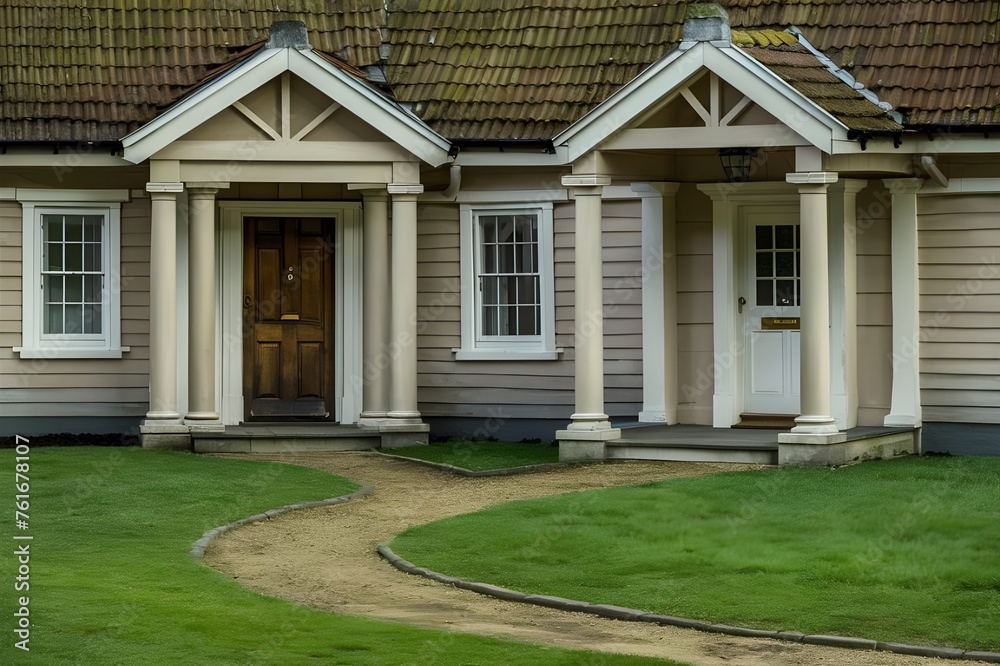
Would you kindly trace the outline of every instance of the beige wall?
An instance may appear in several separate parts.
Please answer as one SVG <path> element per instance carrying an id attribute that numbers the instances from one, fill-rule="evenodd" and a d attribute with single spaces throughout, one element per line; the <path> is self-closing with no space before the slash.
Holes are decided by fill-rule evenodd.
<path id="1" fill-rule="evenodd" d="M 711 425 L 714 387 L 713 319 L 713 274 L 712 201 L 692 185 L 684 184 L 678 191 L 676 200 L 678 263 L 678 324 L 679 402 L 678 417 L 681 423 Z"/>
<path id="2" fill-rule="evenodd" d="M 1000 423 L 1000 321 L 1000 195 L 923 196 L 919 200 L 919 236 L 921 400 L 925 421 Z"/>
<path id="3" fill-rule="evenodd" d="M 141 417 L 148 409 L 149 312 L 149 199 L 142 197 L 122 205 L 121 236 L 121 343 L 132 348 L 120 359 L 20 359 L 12 348 L 21 345 L 22 294 L 21 271 L 21 206 L 15 202 L 0 202 L 0 316 L 0 414 L 12 416 L 37 417 Z"/>
<path id="4" fill-rule="evenodd" d="M 460 265 L 459 206 L 455 204 L 420 205 L 418 246 L 418 288 L 419 320 L 418 381 L 421 412 L 428 417 L 459 417 L 503 420 L 520 418 L 568 420 L 573 410 L 573 345 L 574 205 L 570 203 L 554 206 L 554 239 L 556 346 L 564 350 L 558 361 L 455 361 L 452 349 L 460 346 Z M 642 391 L 641 331 L 641 208 L 638 200 L 604 202 L 604 272 L 606 409 L 611 417 L 635 420 L 641 407 Z"/>
<path id="5" fill-rule="evenodd" d="M 857 195 L 857 265 L 858 383 L 859 403 L 858 426 L 881 426 L 889 411 L 891 400 L 892 368 L 891 251 L 891 197 L 879 181 L 871 181 L 868 187 Z"/>

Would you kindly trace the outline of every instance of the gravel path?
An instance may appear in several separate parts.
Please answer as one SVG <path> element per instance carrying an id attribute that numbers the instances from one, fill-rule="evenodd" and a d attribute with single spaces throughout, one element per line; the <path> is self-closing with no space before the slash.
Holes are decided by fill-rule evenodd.
<path id="1" fill-rule="evenodd" d="M 436 628 L 570 648 L 666 657 L 697 665 L 799 666 L 812 664 L 837 665 L 927 666 L 962 663 L 884 653 L 848 650 L 768 640 L 733 637 L 643 623 L 632 623 L 497 600 L 397 571 L 377 555 L 376 546 L 408 527 L 449 516 L 472 512 L 502 502 L 586 489 L 637 484 L 666 478 L 701 475 L 750 466 L 644 462 L 596 463 L 548 472 L 505 477 L 463 478 L 418 464 L 366 453 L 249 455 L 231 456 L 246 459 L 278 461 L 315 468 L 373 486 L 368 496 L 338 506 L 298 511 L 229 531 L 210 545 L 204 557 L 207 564 L 233 577 L 250 589 L 339 613 L 383 619 Z"/>

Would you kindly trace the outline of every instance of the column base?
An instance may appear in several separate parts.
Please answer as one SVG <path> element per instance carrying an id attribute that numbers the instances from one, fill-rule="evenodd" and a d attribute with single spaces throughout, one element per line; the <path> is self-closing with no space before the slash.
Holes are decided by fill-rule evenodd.
<path id="1" fill-rule="evenodd" d="M 400 423 L 396 422 L 383 424 L 377 428 L 381 436 L 380 448 L 391 449 L 417 445 L 428 445 L 430 425 L 418 421 L 414 423 Z"/>
<path id="2" fill-rule="evenodd" d="M 570 429 L 572 424 L 565 430 L 556 431 L 556 438 L 559 443 L 559 462 L 602 460 L 606 458 L 605 442 L 621 438 L 621 430 L 617 428 L 608 428 L 590 431 Z"/>
<path id="3" fill-rule="evenodd" d="M 796 426 L 792 428 L 791 433 L 805 435 L 836 435 L 839 431 L 834 420 L 831 416 L 821 415 L 803 415 L 795 418 Z"/>
<path id="4" fill-rule="evenodd" d="M 921 419 L 913 415 L 897 414 L 889 413 L 884 419 L 884 427 L 912 427 L 916 428 L 921 427 Z"/>
<path id="5" fill-rule="evenodd" d="M 665 411 L 649 410 L 650 411 L 644 410 L 639 413 L 638 417 L 638 421 L 642 423 L 667 423 L 667 416 Z"/>
<path id="6" fill-rule="evenodd" d="M 606 414 L 600 413 L 576 413 L 571 415 L 571 421 L 567 426 L 567 430 L 578 432 L 605 431 L 610 430 L 611 426 L 609 418 Z"/>
<path id="7" fill-rule="evenodd" d="M 393 420 L 389 418 L 386 412 L 362 412 L 357 423 L 359 427 L 367 429 L 378 429 L 380 426 L 392 424 Z"/>
<path id="8" fill-rule="evenodd" d="M 189 428 L 183 424 L 175 423 L 159 423 L 147 419 L 140 427 L 140 439 L 142 447 L 147 449 L 164 450 L 189 451 L 193 450 L 193 446 Z"/>

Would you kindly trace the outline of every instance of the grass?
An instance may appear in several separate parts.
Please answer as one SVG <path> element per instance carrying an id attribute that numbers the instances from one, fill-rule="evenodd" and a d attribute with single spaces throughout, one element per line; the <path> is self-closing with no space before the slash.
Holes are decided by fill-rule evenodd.
<path id="1" fill-rule="evenodd" d="M 505 504 L 478 513 L 443 520 L 406 531 L 392 542 L 393 549 L 406 559 L 436 571 L 523 591 L 626 606 L 662 613 L 771 630 L 791 630 L 987 650 L 1000 649 L 1000 458 L 912 458 L 833 469 L 782 469 L 673 480 L 640 487 L 600 490 Z"/>
<path id="2" fill-rule="evenodd" d="M 558 447 L 539 443 L 512 443 L 488 441 L 449 440 L 449 441 L 400 448 L 392 451 L 394 455 L 428 461 L 443 463 L 475 471 L 502 469 L 546 463 L 558 462 Z"/>
<path id="3" fill-rule="evenodd" d="M 313 470 L 275 463 L 258 463 L 134 449 L 37 448 L 30 451 L 30 530 L 18 531 L 13 523 L 14 450 L 0 451 L 1 478 L 9 492 L 8 518 L 4 522 L 8 543 L 0 562 L 5 587 L 0 599 L 0 623 L 5 637 L 0 646 L 0 663 L 67 664 L 412 664 L 529 663 L 562 664 L 593 663 L 634 664 L 663 663 L 648 659 L 566 651 L 332 614 L 251 592 L 187 555 L 191 545 L 207 529 L 284 504 L 341 495 L 357 487 L 354 483 Z M 30 591 L 14 593 L 11 586 L 18 564 L 12 554 L 12 534 L 30 534 Z M 30 596 L 30 654 L 13 648 L 17 595 Z"/>

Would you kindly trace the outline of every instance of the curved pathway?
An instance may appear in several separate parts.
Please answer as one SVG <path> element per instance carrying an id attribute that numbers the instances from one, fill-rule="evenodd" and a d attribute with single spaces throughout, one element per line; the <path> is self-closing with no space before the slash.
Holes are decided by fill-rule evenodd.
<path id="1" fill-rule="evenodd" d="M 667 657 L 697 665 L 800 666 L 805 665 L 939 666 L 969 663 L 721 635 L 641 623 L 631 623 L 494 599 L 397 571 L 377 554 L 376 546 L 409 527 L 452 515 L 472 512 L 502 502 L 587 489 L 636 484 L 674 477 L 702 475 L 752 466 L 687 463 L 629 462 L 585 465 L 546 472 L 513 476 L 468 478 L 372 453 L 237 455 L 241 459 L 273 460 L 316 468 L 373 486 L 372 492 L 347 504 L 290 512 L 269 521 L 254 523 L 226 532 L 206 549 L 205 562 L 253 590 L 336 612 L 560 647 Z"/>

